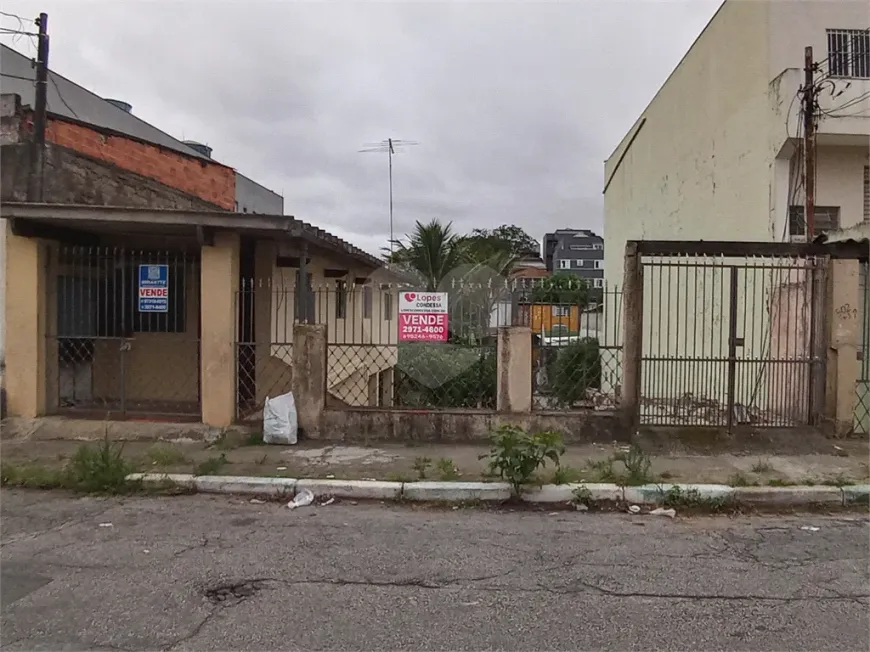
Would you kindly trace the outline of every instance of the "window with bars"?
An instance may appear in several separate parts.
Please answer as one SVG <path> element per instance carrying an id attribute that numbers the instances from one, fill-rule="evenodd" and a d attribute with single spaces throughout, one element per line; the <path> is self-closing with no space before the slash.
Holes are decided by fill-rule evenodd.
<path id="1" fill-rule="evenodd" d="M 840 207 L 828 207 L 816 206 L 814 213 L 814 228 L 816 234 L 839 229 L 840 217 Z M 792 237 L 806 237 L 806 215 L 804 206 L 791 206 L 789 212 L 789 235 Z"/>
<path id="2" fill-rule="evenodd" d="M 838 29 L 827 29 L 828 57 L 828 69 L 831 76 L 836 77 L 870 79 L 870 30 Z"/>

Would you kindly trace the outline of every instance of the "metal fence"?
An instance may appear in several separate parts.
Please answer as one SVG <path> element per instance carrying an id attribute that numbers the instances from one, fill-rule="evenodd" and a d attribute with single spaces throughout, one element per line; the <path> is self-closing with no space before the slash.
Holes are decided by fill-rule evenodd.
<path id="1" fill-rule="evenodd" d="M 642 345 L 640 423 L 654 425 L 737 426 L 789 426 L 812 423 L 818 410 L 819 382 L 824 383 L 824 368 L 819 346 L 823 329 L 819 319 L 824 300 L 826 264 L 825 258 L 803 257 L 765 257 L 727 258 L 712 256 L 648 256 L 642 259 L 643 283 L 643 340 Z"/>
<path id="2" fill-rule="evenodd" d="M 443 341 L 410 341 L 401 335 L 399 307 L 401 293 L 413 294 L 421 291 L 413 288 L 382 285 L 357 284 L 351 287 L 338 283 L 314 289 L 314 323 L 327 324 L 327 379 L 328 399 L 334 406 L 357 407 L 388 407 L 393 409 L 448 408 L 469 408 L 494 409 L 496 402 L 496 330 L 491 323 L 498 304 L 483 299 L 483 295 L 470 287 L 453 287 L 448 293 L 448 315 L 446 332 L 422 334 L 429 339 L 443 338 Z M 420 327 L 423 331 L 439 327 Z"/>
<path id="3" fill-rule="evenodd" d="M 58 246 L 50 249 L 46 287 L 47 344 L 46 369 L 48 406 L 51 411 L 117 419 L 136 414 L 197 417 L 200 413 L 200 336 L 199 267 L 198 253 L 135 250 L 112 248 Z"/>
<path id="4" fill-rule="evenodd" d="M 567 287 L 555 292 L 547 292 L 547 278 L 533 283 L 531 293 L 521 293 L 514 301 L 519 314 L 518 323 L 532 328 L 532 382 L 533 410 L 616 409 L 621 385 L 622 293 L 618 287 L 610 286 L 577 292 Z M 577 279 L 578 286 L 586 282 Z"/>
<path id="5" fill-rule="evenodd" d="M 859 275 L 861 298 L 859 311 L 861 322 L 861 338 L 859 346 L 859 372 L 856 390 L 856 397 L 853 428 L 855 432 L 863 434 L 870 434 L 870 265 L 866 261 L 860 263 L 860 271 Z"/>

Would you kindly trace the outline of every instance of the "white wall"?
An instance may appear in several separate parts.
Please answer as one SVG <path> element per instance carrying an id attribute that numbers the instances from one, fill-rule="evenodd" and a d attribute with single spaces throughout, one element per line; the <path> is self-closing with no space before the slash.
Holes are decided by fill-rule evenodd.
<path id="1" fill-rule="evenodd" d="M 0 368 L 5 368 L 5 313 L 6 267 L 5 254 L 6 256 L 6 231 L 7 225 L 6 220 L 0 220 Z M 2 374 L 0 374 L 0 380 L 2 380 Z"/>

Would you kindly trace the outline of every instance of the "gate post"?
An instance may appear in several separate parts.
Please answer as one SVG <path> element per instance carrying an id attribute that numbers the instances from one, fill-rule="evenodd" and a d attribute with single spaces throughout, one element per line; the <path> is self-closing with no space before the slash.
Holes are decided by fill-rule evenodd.
<path id="1" fill-rule="evenodd" d="M 216 233 L 213 246 L 203 246 L 201 250 L 201 289 L 200 293 L 201 327 L 200 355 L 201 373 L 201 406 L 203 423 L 216 427 L 225 427 L 231 425 L 235 417 L 236 395 L 236 365 L 234 343 L 237 324 L 237 313 L 236 298 L 239 287 L 239 265 L 240 239 L 237 233 Z"/>
<path id="2" fill-rule="evenodd" d="M 13 416 L 35 418 L 44 415 L 46 407 L 46 307 L 48 302 L 46 277 L 47 247 L 42 240 L 14 235 L 11 220 L 5 220 L 2 228 L 6 229 L 5 312 L 0 318 L 5 318 L 5 355 L 6 361 L 5 382 L 8 415 Z"/>
<path id="3" fill-rule="evenodd" d="M 828 325 L 827 378 L 827 388 L 825 404 L 825 416 L 833 423 L 837 436 L 852 432 L 859 374 L 858 350 L 861 324 L 861 301 L 859 281 L 859 260 L 834 259 L 830 262 L 827 287 L 829 296 L 826 320 Z"/>
<path id="4" fill-rule="evenodd" d="M 300 436 L 311 439 L 319 439 L 321 435 L 321 424 L 323 412 L 326 406 L 328 368 L 327 335 L 327 326 L 323 324 L 295 324 L 293 335 L 293 391 L 295 402 Z"/>
<path id="5" fill-rule="evenodd" d="M 498 327 L 497 342 L 497 412 L 528 414 L 532 409 L 532 335 L 530 327 L 518 326 Z"/>
<path id="6" fill-rule="evenodd" d="M 636 241 L 627 241 L 625 247 L 623 295 L 623 386 L 620 398 L 620 408 L 622 415 L 623 426 L 633 432 L 638 428 L 641 391 L 641 370 L 643 319 L 643 271 Z"/>

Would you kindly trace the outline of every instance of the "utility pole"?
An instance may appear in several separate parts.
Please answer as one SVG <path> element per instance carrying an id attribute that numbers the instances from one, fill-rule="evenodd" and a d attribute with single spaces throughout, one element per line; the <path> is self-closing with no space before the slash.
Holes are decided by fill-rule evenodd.
<path id="1" fill-rule="evenodd" d="M 34 125 L 31 143 L 30 168 L 27 198 L 29 202 L 43 201 L 43 178 L 47 117 L 47 98 L 49 39 L 47 31 L 48 17 L 43 11 L 35 21 L 38 28 L 38 41 L 36 65 L 35 88 Z"/>
<path id="2" fill-rule="evenodd" d="M 815 234 L 815 169 L 816 165 L 815 156 L 815 138 L 816 88 L 813 78 L 815 70 L 815 65 L 813 59 L 813 49 L 810 45 L 805 50 L 805 81 L 803 93 L 804 141 L 804 158 L 805 216 L 806 221 L 807 241 L 811 243 Z"/>
<path id="3" fill-rule="evenodd" d="M 376 152 L 388 152 L 389 194 L 389 222 L 390 240 L 389 245 L 391 261 L 395 243 L 393 223 L 393 194 L 392 171 L 392 157 L 396 152 L 396 147 L 410 146 L 417 145 L 417 142 L 389 138 L 379 143 L 365 145 L 363 149 L 359 150 L 361 153 Z"/>

